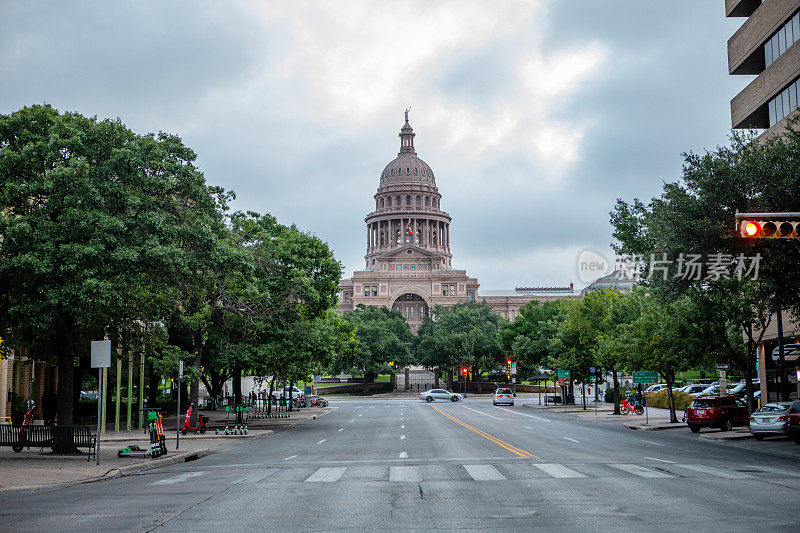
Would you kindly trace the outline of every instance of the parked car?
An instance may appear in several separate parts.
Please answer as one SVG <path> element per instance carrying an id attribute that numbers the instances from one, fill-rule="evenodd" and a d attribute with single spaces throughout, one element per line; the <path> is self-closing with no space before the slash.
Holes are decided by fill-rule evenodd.
<path id="1" fill-rule="evenodd" d="M 741 381 L 731 388 L 729 389 L 728 394 L 739 397 L 746 397 L 746 381 Z M 754 379 L 752 383 L 754 392 L 760 389 L 760 379 Z"/>
<path id="2" fill-rule="evenodd" d="M 775 434 L 786 435 L 788 422 L 788 412 L 793 402 L 778 402 L 767 404 L 753 413 L 749 419 L 750 429 L 756 439 L 761 440 L 767 435 Z"/>
<path id="3" fill-rule="evenodd" d="M 425 401 L 429 403 L 438 400 L 445 400 L 453 402 L 457 402 L 463 398 L 460 394 L 450 392 L 443 389 L 430 389 L 419 394 L 419 398 L 421 401 Z"/>
<path id="4" fill-rule="evenodd" d="M 746 406 L 743 401 L 732 396 L 710 396 L 697 397 L 688 408 L 686 414 L 687 424 L 692 432 L 698 433 L 702 427 L 715 427 L 726 431 L 737 425 L 747 425 L 749 420 Z"/>
<path id="5" fill-rule="evenodd" d="M 707 385 L 701 384 L 690 384 L 692 385 L 687 385 L 681 388 L 680 391 L 692 395 L 700 395 L 701 392 L 707 388 Z"/>
<path id="6" fill-rule="evenodd" d="M 645 392 L 658 392 L 662 390 L 664 390 L 669 387 L 668 386 L 667 384 L 655 384 L 645 389 Z"/>
<path id="7" fill-rule="evenodd" d="M 793 439 L 798 444 L 800 444 L 800 400 L 795 400 L 791 405 L 788 412 L 788 419 L 787 430 L 789 437 Z"/>
<path id="8" fill-rule="evenodd" d="M 271 395 L 272 399 L 286 398 L 290 396 L 290 389 L 291 391 L 291 398 L 294 400 L 301 400 L 304 396 L 304 392 L 297 387 L 293 387 L 285 386 L 282 391 L 279 389 L 274 390 Z"/>
<path id="9" fill-rule="evenodd" d="M 512 389 L 508 388 L 498 388 L 495 392 L 493 398 L 493 405 L 496 406 L 499 404 L 506 404 L 512 406 L 514 405 L 515 394 Z"/>

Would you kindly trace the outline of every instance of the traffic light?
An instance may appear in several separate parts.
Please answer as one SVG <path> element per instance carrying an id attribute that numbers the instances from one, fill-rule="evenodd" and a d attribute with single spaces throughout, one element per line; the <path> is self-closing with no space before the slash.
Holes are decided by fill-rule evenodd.
<path id="1" fill-rule="evenodd" d="M 507 359 L 506 362 L 508 367 L 511 367 L 512 363 L 512 360 L 511 359 Z"/>
<path id="2" fill-rule="evenodd" d="M 463 368 L 462 366 L 462 373 L 465 375 L 467 375 L 468 371 L 468 367 L 464 366 Z"/>
<path id="3" fill-rule="evenodd" d="M 736 229 L 740 236 L 748 239 L 759 238 L 800 238 L 800 212 L 774 213 L 740 213 L 736 212 Z"/>

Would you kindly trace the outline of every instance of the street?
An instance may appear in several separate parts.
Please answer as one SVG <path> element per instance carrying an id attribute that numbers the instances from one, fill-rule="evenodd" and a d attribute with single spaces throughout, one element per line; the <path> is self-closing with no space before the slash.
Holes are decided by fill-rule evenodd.
<path id="1" fill-rule="evenodd" d="M 522 406 L 493 407 L 489 398 L 470 397 L 463 402 L 426 404 L 410 398 L 382 400 L 338 399 L 333 403 L 340 408 L 326 416 L 198 460 L 113 480 L 33 491 L 11 491 L 0 494 L 0 522 L 3 530 L 126 530 L 131 531 L 204 529 L 209 530 L 319 530 L 396 529 L 469 530 L 552 529 L 601 531 L 634 528 L 640 531 L 665 530 L 798 531 L 797 499 L 800 488 L 800 469 L 793 443 L 770 448 L 710 442 L 681 431 L 632 431 L 615 424 L 572 418 L 554 411 Z"/>

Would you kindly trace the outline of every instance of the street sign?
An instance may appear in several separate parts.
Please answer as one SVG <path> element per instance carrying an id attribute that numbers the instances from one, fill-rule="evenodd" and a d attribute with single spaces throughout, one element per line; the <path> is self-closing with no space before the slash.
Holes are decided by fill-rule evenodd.
<path id="1" fill-rule="evenodd" d="M 719 370 L 719 382 L 720 396 L 724 396 L 727 395 L 727 374 L 726 370 Z"/>
<path id="2" fill-rule="evenodd" d="M 721 370 L 726 370 L 730 367 L 729 366 L 728 364 L 717 364 L 716 367 L 716 369 Z"/>
<path id="3" fill-rule="evenodd" d="M 658 373 L 650 371 L 645 371 L 641 372 L 633 372 L 633 383 L 654 383 L 658 382 Z"/>
<path id="4" fill-rule="evenodd" d="M 596 376 L 592 375 L 590 375 L 589 378 L 589 383 L 594 383 L 596 380 Z"/>
<path id="5" fill-rule="evenodd" d="M 570 379 L 568 378 L 558 378 L 558 382 L 560 386 L 569 386 L 570 384 Z"/>
<path id="6" fill-rule="evenodd" d="M 511 372 L 509 372 L 513 375 L 516 375 L 517 373 L 517 363 L 515 362 L 513 362 L 511 366 Z"/>
<path id="7" fill-rule="evenodd" d="M 558 378 L 561 379 L 563 378 L 568 379 L 570 378 L 570 370 L 558 370 Z"/>
<path id="8" fill-rule="evenodd" d="M 111 366 L 111 340 L 102 340 L 100 341 L 91 341 L 91 368 L 107 368 Z"/>
<path id="9" fill-rule="evenodd" d="M 179 362 L 179 377 L 182 378 L 183 376 L 183 362 L 181 359 Z"/>

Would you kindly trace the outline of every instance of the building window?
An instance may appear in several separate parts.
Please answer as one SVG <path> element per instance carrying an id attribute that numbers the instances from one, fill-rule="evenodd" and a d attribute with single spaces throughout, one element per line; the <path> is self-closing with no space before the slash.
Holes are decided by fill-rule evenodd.
<path id="1" fill-rule="evenodd" d="M 392 205 L 392 198 L 390 197 L 387 198 L 388 206 L 391 207 Z"/>
<path id="2" fill-rule="evenodd" d="M 347 292 L 345 292 L 344 295 L 344 301 L 345 303 L 349 303 L 351 300 L 351 294 Z"/>
<path id="3" fill-rule="evenodd" d="M 373 297 L 377 297 L 378 293 L 378 287 L 377 285 L 373 285 L 372 288 L 372 295 Z"/>
<path id="4" fill-rule="evenodd" d="M 381 208 L 385 207 L 385 200 L 382 198 L 381 197 L 380 204 Z"/>
<path id="5" fill-rule="evenodd" d="M 391 169 L 391 175 L 394 175 L 394 169 Z"/>
<path id="6" fill-rule="evenodd" d="M 414 172 L 416 176 L 417 175 L 419 174 L 419 171 L 417 167 L 416 166 L 414 170 L 416 171 Z"/>
<path id="7" fill-rule="evenodd" d="M 411 195 L 407 195 L 406 198 L 406 205 L 409 206 L 411 205 Z"/>
<path id="8" fill-rule="evenodd" d="M 475 299 L 475 295 L 474 291 L 467 291 L 468 299 L 470 301 L 474 301 Z"/>
<path id="9" fill-rule="evenodd" d="M 777 95 L 768 103 L 769 123 L 770 127 L 774 126 L 798 107 L 798 91 L 800 91 L 800 79 L 795 81 Z"/>
<path id="10" fill-rule="evenodd" d="M 404 264 L 403 267 L 403 269 L 409 269 L 409 265 L 408 264 Z"/>
<path id="11" fill-rule="evenodd" d="M 800 40 L 800 13 L 795 13 L 795 15 L 765 43 L 764 47 L 765 61 L 765 66 L 768 67 L 781 55 L 789 49 L 796 41 Z"/>
<path id="12" fill-rule="evenodd" d="M 418 195 L 415 200 L 416 204 L 416 206 L 421 206 L 421 197 Z"/>
<path id="13" fill-rule="evenodd" d="M 430 204 L 430 197 L 426 196 L 425 199 L 425 205 L 427 208 Z"/>
<path id="14" fill-rule="evenodd" d="M 443 296 L 455 296 L 456 294 L 456 285 L 454 284 L 443 284 L 442 287 L 442 292 Z"/>
<path id="15" fill-rule="evenodd" d="M 397 195 L 396 198 L 396 204 L 398 207 L 401 206 L 401 196 Z"/>
<path id="16" fill-rule="evenodd" d="M 371 296 L 370 295 L 370 288 L 369 286 L 365 286 L 364 292 L 364 296 L 367 297 Z"/>
<path id="17" fill-rule="evenodd" d="M 410 265 L 410 268 L 416 270 L 416 265 Z"/>
<path id="18" fill-rule="evenodd" d="M 410 174 L 410 167 L 407 167 L 407 174 Z"/>

